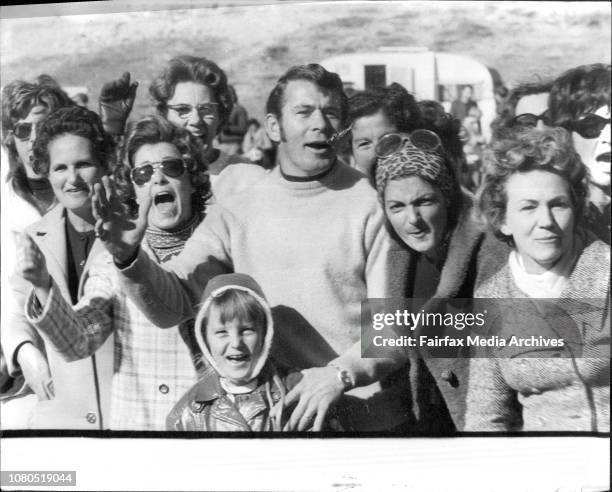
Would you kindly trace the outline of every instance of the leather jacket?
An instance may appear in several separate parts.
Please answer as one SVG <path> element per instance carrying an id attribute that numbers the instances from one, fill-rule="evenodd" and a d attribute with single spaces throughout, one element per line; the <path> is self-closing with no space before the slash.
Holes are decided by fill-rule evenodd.
<path id="1" fill-rule="evenodd" d="M 219 376 L 213 368 L 209 367 L 204 373 L 202 377 L 177 403 L 168 416 L 166 421 L 168 430 L 177 431 L 206 431 L 229 432 L 237 431 L 254 432 L 280 430 L 291 413 L 289 409 L 284 409 L 278 417 L 271 415 L 270 399 L 274 407 L 283 397 L 281 393 L 289 391 L 301 378 L 301 373 L 293 372 L 281 379 L 284 386 L 283 390 L 273 383 L 271 377 L 266 377 L 271 371 L 262 371 L 261 383 L 250 393 L 233 395 L 233 400 L 220 385 Z"/>

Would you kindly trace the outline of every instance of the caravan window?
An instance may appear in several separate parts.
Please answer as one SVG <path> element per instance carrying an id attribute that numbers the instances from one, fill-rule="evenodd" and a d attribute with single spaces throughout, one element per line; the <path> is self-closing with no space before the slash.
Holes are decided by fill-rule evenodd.
<path id="1" fill-rule="evenodd" d="M 365 89 L 367 90 L 379 87 L 384 87 L 387 85 L 386 80 L 386 65 L 364 65 L 365 75 Z"/>

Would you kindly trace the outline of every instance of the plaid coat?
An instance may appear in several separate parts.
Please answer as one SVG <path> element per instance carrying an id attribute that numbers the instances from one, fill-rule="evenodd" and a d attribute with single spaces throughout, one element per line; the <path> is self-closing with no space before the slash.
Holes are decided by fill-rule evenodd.
<path id="1" fill-rule="evenodd" d="M 68 360 L 77 360 L 95 353 L 111 333 L 115 332 L 113 377 L 110 418 L 110 429 L 115 430 L 165 430 L 166 417 L 174 405 L 184 393 L 197 382 L 197 373 L 188 347 L 181 337 L 177 326 L 165 329 L 160 329 L 147 320 L 137 307 L 122 294 L 118 284 L 112 258 L 109 254 L 104 253 L 97 258 L 90 270 L 90 275 L 84 289 L 84 295 L 74 309 L 59 294 L 58 288 L 54 284 L 46 306 L 37 308 L 34 298 L 29 297 L 26 308 L 29 321 L 46 335 L 60 353 Z"/>

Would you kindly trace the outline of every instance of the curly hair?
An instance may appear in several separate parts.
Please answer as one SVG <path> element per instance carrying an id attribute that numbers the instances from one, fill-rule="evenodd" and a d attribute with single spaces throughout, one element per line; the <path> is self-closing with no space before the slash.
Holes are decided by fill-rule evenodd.
<path id="1" fill-rule="evenodd" d="M 446 112 L 441 104 L 432 100 L 421 100 L 418 104 L 422 117 L 423 123 L 422 127 L 435 133 L 439 136 L 445 150 L 446 156 L 454 171 L 460 184 L 467 187 L 468 183 L 462 178 L 465 176 L 467 167 L 465 155 L 463 149 L 464 144 L 461 137 L 462 129 L 461 122 Z"/>
<path id="2" fill-rule="evenodd" d="M 523 173 L 537 170 L 551 172 L 565 179 L 569 184 L 572 202 L 577 225 L 581 222 L 586 204 L 588 189 L 588 171 L 573 146 L 570 133 L 562 127 L 545 127 L 544 129 L 528 128 L 517 130 L 512 139 L 508 133 L 507 138 L 494 143 L 491 149 L 484 154 L 485 172 L 478 199 L 480 209 L 497 237 L 512 246 L 514 245 L 511 237 L 505 235 L 499 230 L 505 219 L 507 201 L 506 184 L 511 176 L 516 173 Z"/>
<path id="3" fill-rule="evenodd" d="M 211 188 L 207 172 L 208 166 L 203 156 L 202 150 L 196 139 L 186 130 L 174 125 L 159 115 L 151 115 L 136 122 L 130 127 L 122 148 L 120 163 L 115 167 L 113 175 L 118 189 L 118 195 L 130 214 L 135 215 L 138 209 L 135 192 L 131 178 L 131 171 L 134 166 L 134 157 L 136 153 L 143 145 L 160 143 L 164 142 L 174 145 L 187 163 L 192 185 L 196 188 L 192 198 L 193 210 L 203 215 L 207 201 L 211 195 Z"/>
<path id="4" fill-rule="evenodd" d="M 548 104 L 552 125 L 557 126 L 565 126 L 584 114 L 595 110 L 604 105 L 610 106 L 611 82 L 611 64 L 596 64 L 584 65 L 573 68 L 565 72 L 552 82 Z"/>
<path id="5" fill-rule="evenodd" d="M 234 98 L 228 85 L 226 73 L 214 62 L 206 58 L 186 55 L 182 55 L 171 59 L 157 77 L 152 81 L 149 92 L 156 104 L 157 110 L 161 116 L 167 116 L 167 102 L 172 98 L 177 84 L 184 82 L 191 82 L 203 84 L 212 90 L 215 102 L 219 103 L 219 115 L 220 123 L 217 127 L 219 131 L 227 120 L 234 105 Z"/>
<path id="6" fill-rule="evenodd" d="M 9 171 L 6 179 L 11 185 L 16 194 L 38 209 L 38 207 L 32 196 L 32 192 L 28 184 L 26 172 L 24 164 L 19 157 L 15 143 L 15 138 L 12 131 L 18 121 L 27 117 L 34 106 L 41 105 L 47 108 L 51 112 L 60 107 L 71 106 L 75 104 L 52 77 L 41 73 L 32 83 L 22 80 L 16 80 L 9 83 L 2 89 L 2 146 L 6 149 L 9 163 Z"/>
<path id="7" fill-rule="evenodd" d="M 90 141 L 93 155 L 107 172 L 114 160 L 115 145 L 113 138 L 104 131 L 101 120 L 98 114 L 80 106 L 75 106 L 60 108 L 45 117 L 37 127 L 37 133 L 33 148 L 33 168 L 36 173 L 48 177 L 50 163 L 49 150 L 49 144 L 59 136 L 68 134 L 82 137 Z"/>
<path id="8" fill-rule="evenodd" d="M 319 87 L 328 91 L 338 96 L 341 108 L 341 119 L 344 123 L 347 113 L 348 103 L 348 99 L 344 91 L 342 82 L 337 73 L 327 71 L 322 65 L 312 63 L 312 64 L 293 66 L 283 75 L 278 79 L 277 83 L 271 92 L 266 103 L 266 112 L 280 118 L 284 101 L 284 95 L 288 84 L 292 81 L 303 80 L 312 82 Z"/>

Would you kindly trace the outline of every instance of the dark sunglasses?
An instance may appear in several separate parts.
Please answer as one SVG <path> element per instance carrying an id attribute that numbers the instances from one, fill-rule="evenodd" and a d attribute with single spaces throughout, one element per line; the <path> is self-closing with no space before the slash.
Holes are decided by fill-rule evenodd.
<path id="1" fill-rule="evenodd" d="M 376 146 L 375 150 L 377 158 L 385 158 L 395 153 L 403 147 L 406 141 L 410 142 L 413 146 L 419 149 L 443 154 L 444 150 L 442 143 L 438 135 L 431 131 L 423 129 L 418 129 L 409 134 L 405 133 L 388 133 L 382 136 Z"/>
<path id="2" fill-rule="evenodd" d="M 512 118 L 510 126 L 513 127 L 536 127 L 538 122 L 538 121 L 542 121 L 545 125 L 550 125 L 550 119 L 548 109 L 538 116 L 532 113 L 524 113 L 516 116 Z"/>
<path id="3" fill-rule="evenodd" d="M 598 138 L 603 130 L 610 122 L 610 118 L 604 118 L 596 114 L 588 113 L 582 118 L 576 121 L 572 121 L 564 125 L 567 129 L 575 132 L 585 139 L 593 139 Z"/>
<path id="4" fill-rule="evenodd" d="M 16 123 L 12 131 L 13 135 L 17 138 L 21 140 L 26 140 L 30 138 L 32 132 L 33 124 L 29 122 L 20 122 Z"/>
<path id="5" fill-rule="evenodd" d="M 162 162 L 147 163 L 141 166 L 133 168 L 131 171 L 131 180 L 137 185 L 141 186 L 149 182 L 156 169 L 161 168 L 162 172 L 168 177 L 177 178 L 181 176 L 187 168 L 187 164 L 185 160 L 181 158 L 168 158 L 161 161 Z"/>

